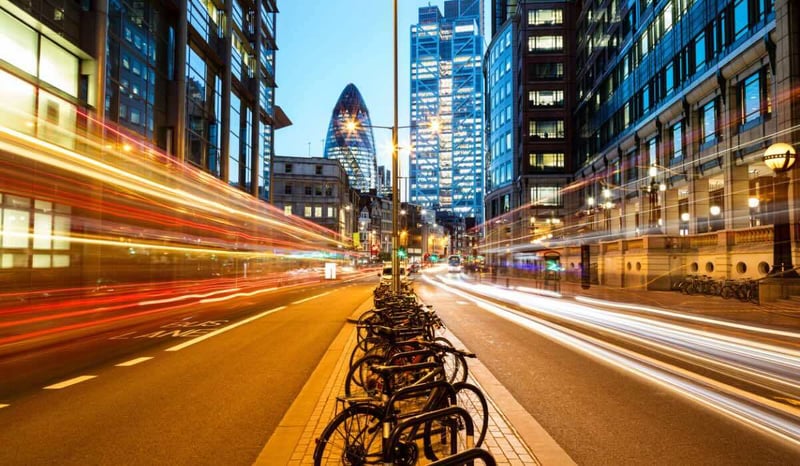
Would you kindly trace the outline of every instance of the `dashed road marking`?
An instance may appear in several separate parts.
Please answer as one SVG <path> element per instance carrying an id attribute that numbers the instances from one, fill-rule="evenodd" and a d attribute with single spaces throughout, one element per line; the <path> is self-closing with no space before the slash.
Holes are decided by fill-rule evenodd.
<path id="1" fill-rule="evenodd" d="M 98 377 L 95 375 L 84 375 L 86 376 L 81 376 L 58 383 L 43 388 L 45 389 L 61 389 Z"/>
<path id="2" fill-rule="evenodd" d="M 125 362 L 115 365 L 118 367 L 127 367 L 131 366 L 153 359 L 153 357 L 141 357 Z"/>
<path id="3" fill-rule="evenodd" d="M 290 303 L 293 304 L 299 304 L 318 298 L 326 295 L 330 293 L 330 292 L 331 291 L 320 294 L 307 298 L 297 301 Z"/>
<path id="4" fill-rule="evenodd" d="M 199 337 L 193 339 L 183 343 L 164 350 L 172 352 L 181 350 L 212 337 L 228 331 L 240 326 L 261 318 L 286 308 L 286 306 L 281 306 L 248 318 Z"/>

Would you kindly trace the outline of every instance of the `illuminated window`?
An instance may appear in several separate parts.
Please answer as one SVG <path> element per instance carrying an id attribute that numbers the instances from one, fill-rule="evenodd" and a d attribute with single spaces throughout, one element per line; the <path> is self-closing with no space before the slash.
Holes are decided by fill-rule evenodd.
<path id="1" fill-rule="evenodd" d="M 564 152 L 552 152 L 550 153 L 533 153 L 529 154 L 529 163 L 531 167 L 537 169 L 562 168 L 564 167 Z"/>
<path id="2" fill-rule="evenodd" d="M 678 159 L 683 157 L 683 147 L 684 143 L 683 138 L 683 126 L 681 121 L 673 125 L 671 132 L 672 134 L 672 159 Z"/>
<path id="3" fill-rule="evenodd" d="M 304 206 L 304 217 L 308 217 L 307 218 L 312 216 L 312 207 L 310 206 Z"/>
<path id="4" fill-rule="evenodd" d="M 530 188 L 530 197 L 532 205 L 543 206 L 561 206 L 561 189 L 556 186 L 535 186 Z"/>
<path id="5" fill-rule="evenodd" d="M 563 90 L 536 90 L 532 91 L 529 91 L 529 102 L 532 107 L 555 106 L 563 106 L 564 103 Z"/>
<path id="6" fill-rule="evenodd" d="M 528 11 L 528 25 L 554 25 L 563 24 L 563 11 L 560 9 L 533 9 Z"/>
<path id="7" fill-rule="evenodd" d="M 529 135 L 536 138 L 546 139 L 559 138 L 564 138 L 564 120 L 529 120 Z"/>
<path id="8" fill-rule="evenodd" d="M 319 218 L 323 217 L 322 216 L 322 208 L 321 206 L 318 206 L 314 207 L 314 217 Z"/>
<path id="9" fill-rule="evenodd" d="M 545 52 L 550 51 L 559 51 L 563 50 L 563 36 L 532 36 L 528 38 L 528 52 L 541 51 Z"/>
<path id="10" fill-rule="evenodd" d="M 285 206 L 284 207 L 284 214 L 288 216 L 288 215 L 292 215 L 292 205 L 287 205 Z"/>
<path id="11" fill-rule="evenodd" d="M 0 9 L 0 43 L 2 43 L 2 47 L 0 47 L 0 59 L 12 64 L 21 70 L 31 75 L 37 75 L 38 34 L 32 29 L 12 16 L 2 9 Z"/>

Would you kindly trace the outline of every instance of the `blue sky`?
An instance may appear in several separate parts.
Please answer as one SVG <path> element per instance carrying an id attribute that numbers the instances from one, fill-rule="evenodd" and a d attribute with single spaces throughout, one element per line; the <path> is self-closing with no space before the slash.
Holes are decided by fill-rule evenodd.
<path id="1" fill-rule="evenodd" d="M 324 142 L 332 109 L 345 86 L 352 81 L 364 97 L 373 125 L 391 126 L 393 121 L 393 52 L 392 0 L 283 0 L 278 2 L 279 12 L 277 19 L 277 78 L 276 103 L 281 106 L 294 124 L 275 132 L 275 150 L 277 155 L 309 156 L 309 142 L 311 156 L 322 156 Z M 443 8 L 443 0 L 398 0 L 399 44 L 399 126 L 407 125 L 409 121 L 409 59 L 410 27 L 418 21 L 418 7 L 430 4 Z M 391 130 L 374 129 L 379 164 L 390 166 Z M 408 130 L 400 130 L 399 146 L 408 143 Z M 406 158 L 401 150 L 401 160 Z M 401 168 L 401 176 L 407 171 Z"/>

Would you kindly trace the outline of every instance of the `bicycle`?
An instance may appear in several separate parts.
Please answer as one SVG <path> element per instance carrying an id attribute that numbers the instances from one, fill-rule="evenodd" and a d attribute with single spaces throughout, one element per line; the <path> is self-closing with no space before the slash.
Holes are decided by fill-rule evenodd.
<path id="1" fill-rule="evenodd" d="M 435 461 L 442 452 L 435 453 L 434 437 L 441 436 L 441 445 L 449 445 L 451 452 L 461 446 L 465 449 L 481 445 L 488 427 L 488 406 L 485 398 L 477 387 L 464 383 L 451 384 L 442 379 L 431 381 L 419 380 L 417 384 L 394 389 L 393 382 L 401 373 L 422 370 L 436 370 L 438 363 L 425 362 L 399 366 L 375 366 L 371 369 L 381 378 L 381 399 L 369 398 L 345 399 L 350 405 L 331 420 L 317 440 L 314 456 L 314 465 L 324 464 L 331 458 L 339 464 L 381 464 L 391 457 L 391 464 L 415 464 L 418 456 L 417 440 L 422 440 L 426 456 Z M 426 413 L 453 406 L 461 407 L 480 428 L 473 440 L 465 424 L 447 417 L 437 421 L 432 419 L 425 423 L 421 434 L 418 426 L 412 429 L 401 439 L 402 451 L 390 447 L 393 433 L 402 420 L 416 414 Z M 402 404 L 405 410 L 398 408 Z"/>

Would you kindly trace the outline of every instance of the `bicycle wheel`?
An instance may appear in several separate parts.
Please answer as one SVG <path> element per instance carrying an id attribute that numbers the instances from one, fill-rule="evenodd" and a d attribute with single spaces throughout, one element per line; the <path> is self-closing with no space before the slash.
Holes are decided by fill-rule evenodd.
<path id="1" fill-rule="evenodd" d="M 468 374 L 468 368 L 466 359 L 461 353 L 455 352 L 446 352 L 443 356 L 442 361 L 445 374 L 448 382 L 452 384 L 459 382 L 466 382 Z"/>
<path id="2" fill-rule="evenodd" d="M 475 430 L 474 441 L 474 447 L 480 447 L 484 441 L 488 427 L 489 417 L 487 400 L 481 390 L 474 385 L 467 383 L 455 383 L 454 388 L 456 391 L 457 405 L 465 409 L 471 416 Z"/>
<path id="3" fill-rule="evenodd" d="M 329 464 L 352 465 L 382 464 L 382 427 L 381 410 L 376 406 L 364 404 L 358 404 L 350 407 L 336 415 L 325 428 L 319 438 L 314 451 L 313 459 L 316 466 Z"/>
<path id="4" fill-rule="evenodd" d="M 370 351 L 371 349 L 384 343 L 383 339 L 379 337 L 368 336 L 362 339 L 360 339 L 353 349 L 350 356 L 349 365 L 351 368 L 357 360 L 367 354 L 376 354 Z"/>
<path id="5" fill-rule="evenodd" d="M 368 355 L 359 359 L 350 367 L 345 380 L 345 395 L 350 398 L 356 394 L 365 394 L 369 396 L 376 396 L 380 393 L 381 383 L 380 377 L 371 370 L 371 366 L 383 364 L 384 360 L 384 356 L 372 355 Z"/>
<path id="6" fill-rule="evenodd" d="M 722 289 L 720 294 L 722 298 L 726 299 L 730 299 L 734 297 L 736 293 L 734 287 L 731 285 L 725 285 Z"/>
<path id="7" fill-rule="evenodd" d="M 430 421 L 425 424 L 424 437 L 424 442 L 426 446 L 426 456 L 433 460 L 437 460 L 474 447 L 478 447 L 483 443 L 488 427 L 488 406 L 485 397 L 479 389 L 473 385 L 465 383 L 457 383 L 452 386 L 456 392 L 456 405 L 465 409 L 471 418 L 474 429 L 472 444 L 467 443 L 466 429 L 460 417 L 446 418 Z M 447 406 L 438 406 L 435 410 Z M 455 437 L 451 435 L 455 429 Z M 444 405 L 448 402 L 443 400 Z"/>

